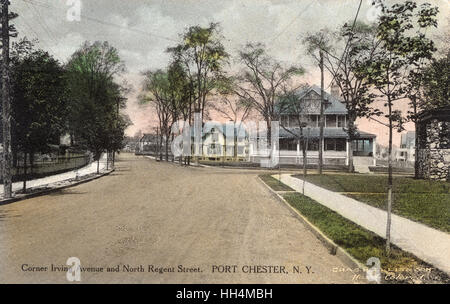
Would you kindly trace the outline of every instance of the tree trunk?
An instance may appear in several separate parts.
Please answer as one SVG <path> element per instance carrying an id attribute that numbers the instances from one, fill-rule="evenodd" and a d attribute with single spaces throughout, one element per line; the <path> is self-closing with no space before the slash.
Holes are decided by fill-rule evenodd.
<path id="1" fill-rule="evenodd" d="M 348 138 L 347 140 L 349 152 L 348 150 L 348 172 L 353 174 L 354 170 L 354 162 L 353 147 L 355 136 L 355 117 L 353 114 L 349 114 L 348 119 L 349 119 L 347 127 L 348 127 Z"/>
<path id="2" fill-rule="evenodd" d="M 169 136 L 166 135 L 165 138 L 165 158 L 168 163 L 169 161 L 169 152 L 168 154 L 169 146 L 168 148 L 169 144 L 168 146 L 169 140 L 168 141 L 169 137 Z"/>
<path id="3" fill-rule="evenodd" d="M 416 117 L 415 126 L 415 161 L 414 165 L 415 173 L 415 177 L 416 179 L 419 178 L 419 161 L 418 157 L 419 153 L 418 136 L 418 124 L 417 119 Z"/>
<path id="4" fill-rule="evenodd" d="M 323 153 L 324 131 L 324 76 L 323 57 L 323 53 L 321 49 L 320 51 L 320 61 L 321 83 L 321 92 L 320 113 L 320 123 L 319 144 L 319 151 L 318 170 L 320 175 L 322 174 L 323 166 Z"/>
<path id="5" fill-rule="evenodd" d="M 97 163 L 97 174 L 99 174 L 99 166 L 101 154 L 98 158 Z"/>
<path id="6" fill-rule="evenodd" d="M 27 155 L 29 154 L 25 153 L 24 154 L 24 165 L 23 170 L 24 168 L 23 175 L 23 193 L 26 193 L 26 189 L 27 175 Z"/>
<path id="7" fill-rule="evenodd" d="M 175 160 L 175 156 L 172 152 L 172 162 L 176 161 Z M 172 134 L 171 139 L 173 143 L 174 138 L 174 134 Z"/>
<path id="8" fill-rule="evenodd" d="M 349 148 L 348 155 L 348 171 L 349 173 L 353 173 L 354 171 L 354 167 L 353 150 L 353 140 L 354 139 L 350 138 L 346 141 L 348 141 L 348 150 Z"/>
<path id="9" fill-rule="evenodd" d="M 392 105 L 389 96 L 388 97 L 389 119 L 389 141 L 388 154 L 389 152 L 388 159 L 388 187 L 387 210 L 387 214 L 386 237 L 386 253 L 389 258 L 390 252 L 390 241 L 391 237 L 390 233 L 391 227 L 391 219 L 392 197 L 392 188 L 393 184 L 392 169 L 392 135 L 393 131 L 392 118 Z"/>
<path id="10" fill-rule="evenodd" d="M 308 139 L 304 140 L 303 140 L 302 146 L 303 160 L 303 178 L 302 193 L 304 196 L 304 191 L 305 187 L 307 172 L 307 141 Z"/>
<path id="11" fill-rule="evenodd" d="M 162 134 L 160 134 L 160 138 L 158 146 L 159 158 L 161 162 L 163 159 L 163 153 L 162 149 L 163 143 L 163 138 Z"/>

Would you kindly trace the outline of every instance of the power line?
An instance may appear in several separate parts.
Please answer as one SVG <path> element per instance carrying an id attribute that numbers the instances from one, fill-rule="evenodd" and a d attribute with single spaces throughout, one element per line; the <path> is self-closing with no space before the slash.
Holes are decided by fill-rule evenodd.
<path id="1" fill-rule="evenodd" d="M 103 25 L 111 26 L 123 29 L 140 34 L 148 36 L 166 40 L 174 42 L 178 42 L 177 40 L 163 36 L 152 33 L 138 29 L 128 27 L 109 22 L 92 17 L 82 14 L 79 15 L 89 21 L 99 23 Z M 20 0 L 23 2 L 29 3 L 36 6 L 61 10 L 60 8 L 50 5 L 49 4 L 35 1 L 27 0 Z"/>
<path id="2" fill-rule="evenodd" d="M 57 44 L 57 42 L 55 38 L 53 37 L 55 37 L 51 31 L 48 27 L 45 22 L 45 19 L 43 19 L 38 9 L 37 10 L 35 6 L 32 6 L 33 10 L 37 13 L 38 17 L 37 15 L 38 22 L 46 32 L 51 39 Z M 29 3 L 26 2 L 27 7 L 31 8 L 29 4 Z"/>
<path id="3" fill-rule="evenodd" d="M 313 0 L 307 5 L 305 9 L 300 12 L 289 24 L 282 29 L 282 31 L 271 40 L 272 43 L 282 35 L 295 21 L 303 15 L 316 0 Z"/>
<path id="4" fill-rule="evenodd" d="M 347 50 L 348 45 L 350 41 L 350 37 L 349 37 L 346 43 L 343 54 L 342 55 L 336 70 L 339 70 L 341 64 Z M 360 9 L 362 5 L 362 0 L 360 0 L 359 6 L 358 7 L 357 12 L 352 25 L 352 29 L 351 31 L 353 32 L 355 26 L 360 10 Z M 330 87 L 333 82 L 335 78 L 335 75 L 333 75 L 333 77 L 331 81 L 327 87 L 327 89 Z"/>
<path id="5" fill-rule="evenodd" d="M 56 55 L 61 61 L 64 61 L 62 57 L 57 54 L 52 47 L 43 40 L 39 40 L 39 36 L 35 30 L 27 23 L 25 18 L 23 18 L 24 24 L 35 36 L 38 41 L 41 41 Z M 39 21 L 38 21 L 43 29 L 47 32 L 47 35 L 57 44 L 56 38 L 55 40 L 50 34 L 50 33 L 46 31 L 46 29 L 43 24 Z M 26 5 L 30 8 L 28 5 L 28 4 Z"/>

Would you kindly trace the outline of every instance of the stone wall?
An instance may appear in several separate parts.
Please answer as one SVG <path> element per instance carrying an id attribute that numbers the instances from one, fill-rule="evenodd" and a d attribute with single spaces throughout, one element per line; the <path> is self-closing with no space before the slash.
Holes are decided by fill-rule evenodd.
<path id="1" fill-rule="evenodd" d="M 450 180 L 450 121 L 440 121 L 436 119 L 432 119 L 421 125 L 418 133 L 419 139 L 419 149 L 418 153 L 419 169 L 419 177 L 428 179 L 439 180 Z"/>

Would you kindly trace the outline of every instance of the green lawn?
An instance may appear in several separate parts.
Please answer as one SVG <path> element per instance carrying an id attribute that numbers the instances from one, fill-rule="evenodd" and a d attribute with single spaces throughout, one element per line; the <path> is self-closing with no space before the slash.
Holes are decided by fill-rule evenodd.
<path id="1" fill-rule="evenodd" d="M 385 239 L 345 218 L 334 211 L 297 192 L 289 192 L 281 194 L 284 198 L 292 207 L 296 209 L 329 238 L 339 246 L 345 250 L 364 265 L 369 257 L 376 257 L 380 259 L 381 264 L 384 274 L 385 283 L 416 283 L 418 277 L 420 282 L 431 283 L 449 283 L 450 279 L 446 274 L 409 253 L 404 251 L 392 244 L 391 247 L 391 253 L 389 257 L 385 254 Z M 275 191 L 286 191 L 289 187 L 268 175 L 259 176 Z"/>
<path id="2" fill-rule="evenodd" d="M 330 209 L 299 193 L 286 193 L 283 196 L 289 204 L 295 208 L 328 237 L 344 249 L 364 265 L 369 257 L 379 257 L 383 269 L 390 269 L 406 267 L 414 267 L 418 265 L 419 261 L 411 255 L 394 246 L 391 252 L 391 257 L 387 258 L 385 254 L 385 240 L 374 233 L 369 231 L 347 219 Z"/>
<path id="3" fill-rule="evenodd" d="M 259 175 L 259 177 L 270 187 L 275 191 L 296 191 L 278 180 L 274 178 L 269 174 L 268 174 Z"/>
<path id="4" fill-rule="evenodd" d="M 446 232 L 450 232 L 450 182 L 437 181 L 419 180 L 409 177 L 401 177 L 395 176 L 393 182 L 393 200 L 392 211 L 397 214 L 425 224 L 429 226 Z M 308 175 L 306 178 L 307 181 L 332 191 L 341 192 L 346 195 L 360 201 L 384 210 L 386 209 L 387 189 L 387 176 L 373 176 L 353 174 L 325 174 L 323 175 Z M 294 177 L 302 179 L 304 177 L 299 175 Z"/>

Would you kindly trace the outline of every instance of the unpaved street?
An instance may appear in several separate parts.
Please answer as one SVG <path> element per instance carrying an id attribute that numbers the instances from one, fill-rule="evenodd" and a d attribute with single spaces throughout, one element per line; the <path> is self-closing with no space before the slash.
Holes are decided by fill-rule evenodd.
<path id="1" fill-rule="evenodd" d="M 81 272 L 81 283 L 328 283 L 352 283 L 353 273 L 335 271 L 346 267 L 337 257 L 330 255 L 326 249 L 291 213 L 283 204 L 276 200 L 258 179 L 258 171 L 208 168 L 189 168 L 169 163 L 159 163 L 153 160 L 128 154 L 121 154 L 116 165 L 117 170 L 108 176 L 55 193 L 6 205 L 0 206 L 0 283 L 32 282 L 47 283 L 67 283 L 66 272 L 50 268 L 64 266 L 69 257 L 78 257 L 82 267 L 105 268 L 101 271 Z M 287 273 L 243 273 L 253 265 L 284 266 Z M 217 273 L 212 271 L 214 265 L 229 265 L 230 270 L 236 269 L 236 273 Z M 120 272 L 106 272 L 107 267 L 115 268 L 118 264 Z M 180 264 L 183 270 L 191 269 L 199 272 L 178 272 Z M 136 267 L 134 272 L 125 272 L 126 267 Z M 292 273 L 295 265 L 302 273 Z M 157 269 L 175 271 L 159 273 Z M 149 265 L 153 265 L 155 272 L 149 271 Z M 143 266 L 144 271 L 140 272 L 139 264 Z"/>

